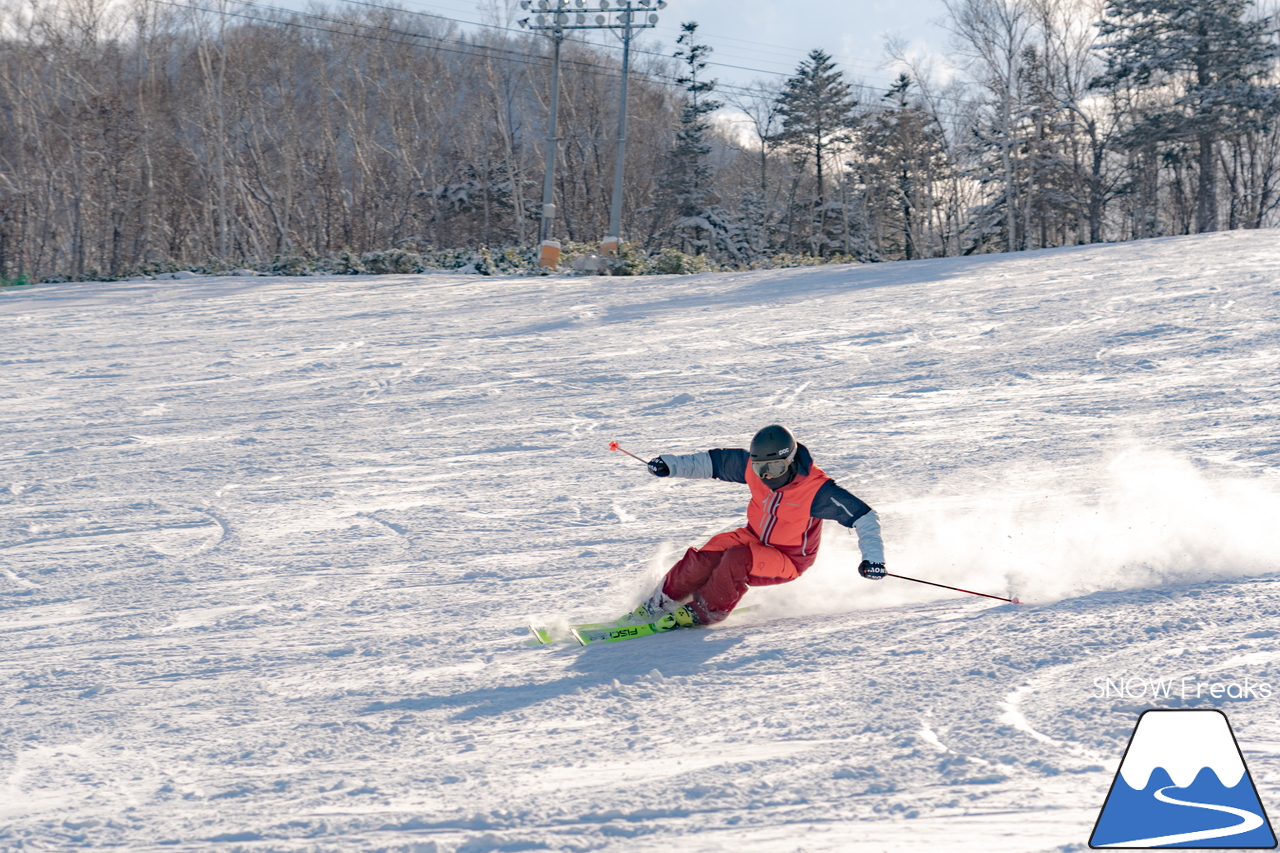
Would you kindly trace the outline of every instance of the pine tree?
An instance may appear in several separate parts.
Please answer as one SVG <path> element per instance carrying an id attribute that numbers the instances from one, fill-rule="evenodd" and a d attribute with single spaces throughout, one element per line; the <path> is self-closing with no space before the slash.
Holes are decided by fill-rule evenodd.
<path id="1" fill-rule="evenodd" d="M 1280 50 L 1271 38 L 1276 31 L 1273 21 L 1250 18 L 1251 0 L 1111 0 L 1099 28 L 1107 69 L 1093 84 L 1101 89 L 1142 93 L 1135 100 L 1139 111 L 1125 144 L 1132 151 L 1148 151 L 1154 146 L 1193 146 L 1196 172 L 1195 229 L 1200 232 L 1217 230 L 1217 144 L 1227 134 L 1265 126 L 1280 107 L 1276 88 L 1263 82 Z"/>
<path id="2" fill-rule="evenodd" d="M 868 189 L 870 206 L 884 233 L 880 244 L 886 257 L 910 259 L 929 256 L 932 252 L 928 237 L 933 187 L 944 178 L 949 167 L 942 145 L 941 130 L 935 117 L 924 110 L 910 95 L 912 80 L 902 73 L 883 98 L 883 106 L 868 119 L 861 135 L 864 182 Z"/>
<path id="3" fill-rule="evenodd" d="M 830 55 L 816 48 L 799 66 L 795 75 L 788 80 L 779 100 L 783 123 L 778 139 L 794 151 L 798 163 L 804 168 L 812 161 L 816 175 L 816 190 L 813 207 L 817 221 L 818 238 L 825 250 L 826 187 L 825 172 L 828 160 L 835 150 L 852 143 L 852 132 L 858 125 L 856 110 L 858 103 L 841 71 L 837 70 Z"/>
<path id="4" fill-rule="evenodd" d="M 1074 124 L 1066 114 L 1067 105 L 1053 90 L 1054 82 L 1047 52 L 1039 46 L 1028 45 L 1023 52 L 1020 74 L 1024 91 L 1021 183 L 1018 196 L 1023 200 L 1021 234 L 1026 248 L 1044 247 L 1079 241 L 1082 235 L 1085 201 L 1079 192 L 1073 161 L 1065 153 L 1072 144 L 1071 133 L 1075 131 Z"/>
<path id="5" fill-rule="evenodd" d="M 720 206 L 713 192 L 713 172 L 707 160 L 712 148 L 707 139 L 710 126 L 706 117 L 724 104 L 710 97 L 718 81 L 703 78 L 707 63 L 705 58 L 713 49 L 696 41 L 697 22 L 685 22 L 677 42 L 682 47 L 673 55 L 684 63 L 684 72 L 675 79 L 684 89 L 685 93 L 675 145 L 666 157 L 666 166 L 658 177 L 655 210 L 672 218 L 667 236 L 679 241 L 681 250 L 699 253 L 722 251 L 740 261 L 743 245 L 740 229 L 732 216 Z"/>
<path id="6" fill-rule="evenodd" d="M 771 244 L 771 229 L 773 222 L 772 209 L 761 191 L 753 189 L 744 193 L 738 205 L 742 247 L 746 260 L 753 261 L 762 259 L 768 256 Z"/>

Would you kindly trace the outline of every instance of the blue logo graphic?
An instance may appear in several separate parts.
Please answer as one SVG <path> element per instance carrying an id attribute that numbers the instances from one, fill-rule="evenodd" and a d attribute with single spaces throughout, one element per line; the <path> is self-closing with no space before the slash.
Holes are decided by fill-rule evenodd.
<path id="1" fill-rule="evenodd" d="M 1267 849 L 1276 847 L 1276 839 L 1225 714 L 1217 710 L 1147 710 L 1140 716 L 1089 843 L 1091 848 L 1170 848 Z"/>

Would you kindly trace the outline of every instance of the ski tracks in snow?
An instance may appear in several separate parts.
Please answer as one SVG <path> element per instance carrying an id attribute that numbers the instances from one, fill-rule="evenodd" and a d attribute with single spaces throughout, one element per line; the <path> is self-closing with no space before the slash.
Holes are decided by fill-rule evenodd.
<path id="1" fill-rule="evenodd" d="M 1280 682 L 1274 519 L 1280 325 L 1274 235 L 1255 232 L 974 258 L 687 277 L 486 279 L 454 276 L 194 280 L 50 285 L 0 295 L 6 326 L 0 435 L 0 847 L 319 853 L 479 853 L 521 849 L 774 852 L 915 849 L 1024 853 L 1084 845 L 1136 716 L 1145 707 L 1226 707 L 1243 744 L 1280 744 L 1273 699 L 1118 693 L 1107 684 Z M 827 472 L 880 511 L 895 571 L 996 594 L 1012 588 L 1033 606 L 1005 607 L 896 581 L 862 582 L 849 534 L 828 525 L 821 559 L 800 582 L 748 593 L 761 610 L 710 631 L 677 632 L 617 648 L 525 648 L 526 617 L 599 618 L 629 610 L 673 550 L 740 522 L 745 493 L 722 483 L 660 481 L 606 446 L 617 439 L 642 456 L 738 445 L 779 417 L 794 428 Z M 1247 752 L 1264 801 L 1280 788 L 1280 752 Z"/>

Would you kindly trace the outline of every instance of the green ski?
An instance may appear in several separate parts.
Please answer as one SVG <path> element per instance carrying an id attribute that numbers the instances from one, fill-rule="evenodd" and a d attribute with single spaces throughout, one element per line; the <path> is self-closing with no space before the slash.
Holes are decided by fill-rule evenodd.
<path id="1" fill-rule="evenodd" d="M 594 642 L 615 642 L 648 636 L 680 629 L 684 627 L 701 628 L 712 627 L 702 625 L 682 626 L 677 623 L 674 617 L 666 615 L 651 623 L 606 625 L 593 628 L 578 626 L 573 626 L 570 631 L 582 646 Z M 731 613 L 729 617 L 759 609 L 758 605 L 738 608 Z"/>
<path id="2" fill-rule="evenodd" d="M 562 631 L 555 628 L 539 626 L 531 623 L 528 627 L 536 639 L 538 644 L 550 644 L 570 639 L 572 638 L 574 630 L 594 630 L 614 628 L 629 624 L 630 620 L 628 616 L 613 621 L 605 622 L 570 624 Z"/>
<path id="3" fill-rule="evenodd" d="M 618 619 L 604 622 L 570 624 L 563 629 L 541 626 L 531 623 L 527 626 L 535 639 L 528 641 L 530 646 L 545 645 L 575 639 L 581 644 L 586 645 L 579 633 L 619 631 L 630 628 L 647 629 L 654 623 L 634 623 L 630 614 Z M 759 609 L 759 605 L 736 608 L 730 616 L 751 612 Z M 647 636 L 661 631 L 646 630 L 637 636 Z M 615 639 L 633 639 L 633 636 L 620 637 Z M 595 636 L 592 641 L 599 641 L 601 636 Z"/>
<path id="4" fill-rule="evenodd" d="M 657 622 L 598 628 L 574 628 L 570 631 L 582 646 L 594 642 L 614 642 L 642 637 L 678 629 L 679 627 L 671 617 L 665 617 Z"/>

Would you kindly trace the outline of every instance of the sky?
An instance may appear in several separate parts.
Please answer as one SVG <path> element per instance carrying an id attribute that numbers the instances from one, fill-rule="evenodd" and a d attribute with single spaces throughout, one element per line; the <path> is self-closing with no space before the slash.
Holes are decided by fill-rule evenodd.
<path id="1" fill-rule="evenodd" d="M 679 22 L 695 20 L 706 43 L 715 48 L 710 62 L 759 69 L 755 72 L 716 66 L 714 75 L 725 82 L 740 83 L 753 79 L 793 73 L 801 60 L 813 48 L 821 48 L 832 55 L 848 75 L 872 85 L 887 84 L 893 74 L 884 68 L 886 35 L 903 39 L 915 50 L 945 51 L 950 35 L 938 24 L 947 12 L 942 0 L 904 0 L 900 3 L 878 2 L 840 3 L 833 0 L 787 4 L 755 0 L 673 0 L 665 12 L 673 27 L 658 27 L 658 33 L 673 43 Z"/>

